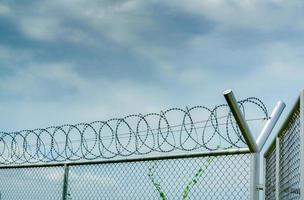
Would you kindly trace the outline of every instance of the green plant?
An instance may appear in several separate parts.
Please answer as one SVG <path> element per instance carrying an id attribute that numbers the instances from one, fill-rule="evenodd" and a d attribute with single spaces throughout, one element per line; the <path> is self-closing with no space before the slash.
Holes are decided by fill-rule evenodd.
<path id="1" fill-rule="evenodd" d="M 182 200 L 186 200 L 188 197 L 190 190 L 197 184 L 198 180 L 204 173 L 213 160 L 215 158 L 213 157 L 209 157 L 205 163 L 204 162 L 204 166 L 200 167 L 199 169 L 194 176 L 188 183 L 183 191 L 182 196 Z"/>
<path id="2" fill-rule="evenodd" d="M 153 171 L 154 167 L 154 166 L 151 168 L 149 168 L 149 173 L 148 175 L 155 188 L 159 194 L 160 195 L 160 199 L 163 200 L 167 200 L 166 196 L 161 187 L 160 183 L 156 182 Z"/>
<path id="3" fill-rule="evenodd" d="M 190 190 L 197 184 L 198 180 L 204 173 L 208 167 L 212 162 L 214 158 L 215 157 L 209 157 L 202 167 L 201 166 L 197 172 L 196 172 L 194 176 L 188 183 L 182 193 L 182 200 L 187 200 Z M 150 168 L 149 169 L 149 173 L 148 175 L 152 183 L 159 195 L 161 200 L 167 200 L 167 197 L 165 193 L 161 187 L 160 183 L 156 181 L 155 176 L 153 172 L 154 166 Z"/>
<path id="4" fill-rule="evenodd" d="M 204 162 L 203 166 L 201 166 L 192 178 L 187 184 L 182 193 L 182 200 L 187 200 L 190 190 L 198 183 L 199 177 L 200 179 L 210 165 L 212 164 L 213 160 L 216 157 L 212 156 L 214 157 L 208 157 L 208 159 Z M 155 165 L 154 165 L 150 168 L 149 169 L 149 173 L 148 175 L 156 190 L 159 193 L 160 197 L 161 200 L 167 200 L 166 194 L 165 193 L 162 189 L 160 183 L 158 183 L 155 179 L 154 173 L 153 172 Z M 225 150 L 228 149 L 232 148 L 232 146 L 228 146 L 230 147 L 224 148 Z M 217 150 L 221 147 L 218 145 L 216 149 Z"/>

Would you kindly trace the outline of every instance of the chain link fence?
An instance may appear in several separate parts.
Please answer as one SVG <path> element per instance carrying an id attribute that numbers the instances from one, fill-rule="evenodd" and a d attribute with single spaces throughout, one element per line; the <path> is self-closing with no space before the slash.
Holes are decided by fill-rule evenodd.
<path id="1" fill-rule="evenodd" d="M 61 199 L 62 197 L 63 181 L 64 167 L 34 167 L 32 168 L 4 168 L 0 169 L 0 200 L 48 200 Z"/>
<path id="2" fill-rule="evenodd" d="M 300 112 L 298 109 L 293 115 L 290 121 L 289 127 L 285 130 L 280 138 L 280 155 L 279 168 L 280 192 L 279 190 L 280 199 L 284 200 L 287 199 L 299 199 L 300 197 L 300 138 Z"/>
<path id="3" fill-rule="evenodd" d="M 223 104 L 210 108 L 202 106 L 186 107 L 185 109 L 173 108 L 157 113 L 141 114 L 88 123 L 71 124 L 13 132 L 0 132 L 0 200 L 51 200 L 55 199 L 72 200 L 91 199 L 120 200 L 141 200 L 145 199 L 162 200 L 188 200 L 192 199 L 225 200 L 243 200 L 252 198 L 252 179 L 254 168 L 253 164 L 254 156 L 250 152 L 237 124 L 227 104 Z M 270 118 L 263 102 L 253 96 L 238 102 L 247 122 L 260 124 Z M 255 111 L 255 117 L 244 113 L 248 105 L 253 107 Z M 262 116 L 256 117 L 259 112 Z"/>
<path id="4" fill-rule="evenodd" d="M 67 165 L 69 170 L 67 183 L 68 187 L 66 199 L 72 200 L 89 199 L 128 199 L 137 200 L 148 199 L 163 200 L 178 199 L 182 200 L 193 199 L 236 200 L 249 199 L 250 188 L 250 164 L 251 154 L 246 153 L 242 154 L 224 155 L 173 159 L 140 161 L 73 165 Z M 64 166 L 56 167 L 13 168 L 0 169 L 0 182 L 1 200 L 21 200 L 61 199 L 63 191 Z"/>
<path id="5" fill-rule="evenodd" d="M 275 200 L 275 196 L 276 178 L 276 153 L 275 149 L 273 150 L 272 150 L 266 158 L 266 177 L 265 194 L 265 200 Z"/>
<path id="6" fill-rule="evenodd" d="M 287 119 L 284 126 L 278 134 L 278 138 L 274 144 L 268 152 L 265 157 L 266 163 L 266 186 L 265 199 L 268 200 L 276 199 L 276 191 L 279 195 L 278 196 L 280 200 L 292 200 L 300 199 L 300 134 L 301 130 L 300 115 L 300 106 L 298 102 L 295 108 Z M 277 153 L 279 159 L 277 161 Z M 277 171 L 275 170 L 280 169 Z M 276 184 L 278 187 L 277 189 Z"/>

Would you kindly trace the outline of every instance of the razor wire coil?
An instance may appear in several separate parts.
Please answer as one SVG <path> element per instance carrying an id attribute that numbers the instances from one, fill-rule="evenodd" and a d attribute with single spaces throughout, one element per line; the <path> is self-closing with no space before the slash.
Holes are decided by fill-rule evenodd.
<path id="1" fill-rule="evenodd" d="M 137 114 L 131 115 L 121 118 L 113 118 L 106 121 L 95 121 L 90 123 L 66 124 L 59 126 L 52 126 L 45 128 L 40 128 L 29 130 L 23 130 L 15 132 L 0 132 L 0 164 L 5 165 L 35 163 L 43 163 L 88 160 L 107 159 L 137 155 L 144 155 L 152 153 L 166 153 L 176 151 L 217 150 L 221 140 L 226 146 L 241 147 L 246 145 L 234 120 L 230 109 L 224 116 L 218 116 L 221 109 L 228 108 L 228 104 L 222 104 L 211 108 L 200 106 L 186 107 L 185 109 L 177 108 L 171 108 L 159 113 Z M 238 102 L 244 116 L 247 104 L 253 105 L 264 115 L 260 118 L 251 119 L 252 121 L 268 119 L 269 117 L 267 109 L 264 103 L 259 99 L 255 97 L 250 97 Z M 173 124 L 169 116 L 176 112 L 180 114 L 176 124 Z M 200 114 L 202 113 L 208 114 L 206 120 L 196 120 L 195 114 Z"/>

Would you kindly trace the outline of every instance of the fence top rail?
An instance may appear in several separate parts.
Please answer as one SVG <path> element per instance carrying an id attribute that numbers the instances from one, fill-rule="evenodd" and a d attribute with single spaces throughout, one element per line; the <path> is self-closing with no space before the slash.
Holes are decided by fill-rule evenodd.
<path id="1" fill-rule="evenodd" d="M 68 165 L 68 166 L 79 165 L 101 164 L 119 163 L 132 162 L 140 162 L 144 161 L 161 160 L 177 159 L 190 158 L 199 157 L 220 156 L 236 155 L 243 154 L 250 154 L 250 152 L 249 148 L 237 148 L 239 149 L 232 148 L 234 149 L 214 150 L 216 151 L 205 152 L 201 152 L 177 154 L 168 153 L 167 155 L 154 155 L 142 157 L 125 158 L 121 158 L 109 160 L 101 160 L 87 161 L 89 160 L 70 162 L 64 162 L 36 163 L 31 164 L 7 165 L 0 165 L 0 169 L 19 168 L 25 168 L 46 167 L 52 167 Z"/>
<path id="2" fill-rule="evenodd" d="M 283 123 L 279 129 L 279 130 L 275 136 L 276 137 L 273 137 L 271 142 L 267 150 L 265 151 L 264 156 L 265 157 L 267 157 L 274 149 L 276 145 L 276 139 L 277 137 L 281 137 L 285 130 L 289 127 L 290 123 L 291 118 L 292 120 L 293 115 L 296 111 L 300 109 L 300 97 L 298 97 L 292 108 L 286 118 Z"/>

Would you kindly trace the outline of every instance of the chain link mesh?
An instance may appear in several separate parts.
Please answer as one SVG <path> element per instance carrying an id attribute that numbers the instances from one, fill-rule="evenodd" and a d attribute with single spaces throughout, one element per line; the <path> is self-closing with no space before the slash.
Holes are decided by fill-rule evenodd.
<path id="1" fill-rule="evenodd" d="M 275 196 L 276 178 L 276 149 L 274 148 L 270 154 L 266 157 L 266 176 L 265 193 L 265 200 L 275 200 Z"/>
<path id="2" fill-rule="evenodd" d="M 3 200 L 48 200 L 61 199 L 62 195 L 63 183 L 63 177 L 64 167 L 36 167 L 34 168 L 4 168 L 0 170 L 0 199 Z"/>
<path id="3" fill-rule="evenodd" d="M 193 199 L 236 200 L 249 199 L 250 161 L 251 154 L 239 154 L 235 155 L 213 156 L 189 158 L 127 162 L 77 165 L 69 166 L 68 190 L 67 199 L 71 200 L 84 199 L 125 199 L 140 200 L 144 199 L 165 200 L 177 199 L 184 200 Z M 1 200 L 22 200 L 61 199 L 63 186 L 64 166 L 59 167 L 12 168 L 0 169 L 0 182 Z"/>
<path id="4" fill-rule="evenodd" d="M 71 200 L 82 199 L 104 199 L 108 200 L 117 199 L 144 200 L 142 199 L 169 200 L 209 199 L 214 200 L 241 200 L 250 198 L 250 183 L 251 155 L 246 149 L 246 144 L 236 123 L 231 112 L 225 103 L 211 108 L 203 106 L 186 107 L 185 109 L 173 108 L 157 113 L 131 115 L 121 118 L 115 118 L 104 121 L 96 121 L 89 123 L 81 123 L 74 125 L 67 124 L 58 126 L 13 132 L 0 132 L 0 200 L 40 200 L 67 199 Z M 247 121 L 255 122 L 269 119 L 267 110 L 262 101 L 254 96 L 238 102 L 238 103 Z M 262 117 L 249 118 L 245 111 L 245 106 L 251 105 L 261 113 Z M 237 153 L 229 150 L 242 150 Z M 213 151 L 220 151 L 216 154 L 209 153 Z M 203 156 L 196 153 L 208 153 Z M 188 157 L 180 155 L 193 155 Z M 170 157 L 169 155 L 179 155 Z M 89 162 L 93 160 L 95 164 Z"/>
<path id="5" fill-rule="evenodd" d="M 157 199 L 161 200 L 178 199 L 182 200 L 191 199 L 217 199 L 228 200 L 249 199 L 250 161 L 250 154 L 243 154 L 241 155 L 231 155 L 211 157 L 204 157 L 181 159 L 160 160 L 125 163 L 86 165 L 71 166 L 69 172 L 69 184 L 68 195 L 70 199 L 140 199 Z"/>
<path id="6" fill-rule="evenodd" d="M 289 124 L 288 129 L 285 130 L 280 138 L 280 162 L 279 166 L 280 170 L 279 174 L 280 176 L 280 190 L 279 195 L 282 200 L 289 199 L 287 200 L 294 199 L 299 199 L 300 197 L 300 138 L 300 112 L 298 109 L 293 115 L 291 119 Z"/>
<path id="7" fill-rule="evenodd" d="M 287 126 L 280 132 L 279 137 L 279 179 L 280 180 L 276 180 L 276 147 L 266 156 L 266 186 L 265 199 L 270 200 L 275 199 L 276 186 L 276 182 L 278 181 L 279 185 L 279 199 L 282 200 L 295 200 L 300 199 L 300 131 L 301 127 L 300 120 L 300 110 L 298 107 L 287 120 L 288 120 Z"/>

